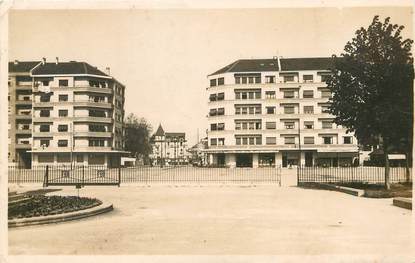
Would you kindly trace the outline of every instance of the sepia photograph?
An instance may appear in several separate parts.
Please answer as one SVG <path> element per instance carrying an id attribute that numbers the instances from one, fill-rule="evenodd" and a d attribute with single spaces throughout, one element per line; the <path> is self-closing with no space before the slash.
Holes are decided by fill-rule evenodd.
<path id="1" fill-rule="evenodd" d="M 165 3 L 136 1 L 117 6 L 116 2 L 91 1 L 89 6 L 72 7 L 69 1 L 58 4 L 30 5 L 21 1 L 0 3 L 3 26 L 1 52 L 2 126 L 2 190 L 6 199 L 2 211 L 6 255 L 19 262 L 19 256 L 47 255 L 52 256 L 167 256 L 230 256 L 226 259 L 210 258 L 207 262 L 238 262 L 235 256 L 246 255 L 245 262 L 260 262 L 248 256 L 270 255 L 283 256 L 280 262 L 333 262 L 344 257 L 342 262 L 414 262 L 412 202 L 413 186 L 413 9 L 411 1 L 397 1 L 395 6 L 385 1 L 351 5 L 343 1 L 312 1 L 303 5 L 282 1 L 236 2 L 232 4 L 218 1 L 194 3 L 176 0 Z M 190 262 L 205 262 L 194 257 Z"/>

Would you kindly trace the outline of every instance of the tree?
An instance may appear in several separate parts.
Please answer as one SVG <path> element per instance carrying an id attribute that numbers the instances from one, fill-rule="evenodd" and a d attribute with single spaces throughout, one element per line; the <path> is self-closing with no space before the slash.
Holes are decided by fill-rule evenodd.
<path id="1" fill-rule="evenodd" d="M 390 189 L 389 176 L 389 168 L 388 153 L 393 149 L 404 150 L 407 154 L 407 160 L 410 155 L 412 147 L 413 99 L 413 81 L 414 75 L 412 54 L 410 52 L 413 41 L 409 39 L 402 40 L 401 31 L 405 28 L 396 24 L 390 24 L 390 17 L 386 18 L 383 23 L 379 21 L 379 17 L 375 16 L 372 22 L 367 29 L 363 27 L 356 31 L 354 38 L 347 43 L 340 57 L 333 56 L 334 67 L 332 70 L 332 74 L 327 83 L 333 94 L 330 113 L 336 116 L 334 122 L 345 127 L 354 133 L 360 143 L 373 146 L 380 145 L 383 149 L 385 160 L 385 188 Z"/>
<path id="2" fill-rule="evenodd" d="M 135 115 L 131 113 L 127 117 L 125 121 L 125 147 L 127 151 L 131 152 L 132 156 L 136 158 L 142 158 L 143 160 L 147 160 L 149 155 L 152 150 L 150 143 L 150 136 L 152 129 L 151 125 L 143 118 L 139 118 Z"/>

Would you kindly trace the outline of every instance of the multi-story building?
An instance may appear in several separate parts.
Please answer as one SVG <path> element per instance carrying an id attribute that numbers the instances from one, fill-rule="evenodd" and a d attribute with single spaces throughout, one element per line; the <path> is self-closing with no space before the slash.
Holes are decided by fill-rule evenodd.
<path id="1" fill-rule="evenodd" d="M 8 102 L 8 135 L 9 139 L 8 150 L 8 159 L 9 163 L 13 163 L 25 168 L 29 168 L 31 165 L 31 153 L 30 153 L 32 141 L 32 78 L 30 75 L 30 70 L 40 63 L 39 61 L 32 61 L 20 62 L 16 60 L 16 61 L 8 63 L 9 71 L 8 85 L 9 89 Z"/>
<path id="2" fill-rule="evenodd" d="M 330 73 L 332 58 L 283 58 L 275 57 L 271 59 L 254 59 L 238 60 L 208 76 L 209 85 L 207 89 L 209 98 L 209 108 L 208 121 L 209 125 L 208 138 L 209 145 L 207 150 L 210 164 L 225 165 L 232 167 L 251 167 L 279 165 L 285 167 L 299 164 L 308 166 L 317 165 L 331 166 L 344 165 L 350 165 L 358 159 L 358 146 L 356 138 L 344 128 L 333 123 L 334 116 L 328 113 L 329 101 L 331 94 L 325 82 Z"/>
<path id="3" fill-rule="evenodd" d="M 120 158 L 123 153 L 123 135 L 124 101 L 125 86 L 112 77 L 87 63 L 73 61 L 60 63 L 57 58 L 55 62 L 47 62 L 44 58 L 42 61 L 33 65 L 27 78 L 29 84 L 27 93 L 31 95 L 27 101 L 28 115 L 22 112 L 30 126 L 30 132 L 27 137 L 29 141 L 28 149 L 31 154 L 32 165 L 55 164 L 67 164 L 74 163 L 86 165 L 98 165 L 119 166 Z M 10 105 L 13 105 L 14 98 L 10 97 Z"/>
<path id="4" fill-rule="evenodd" d="M 187 142 L 185 137 L 185 133 L 181 132 L 165 132 L 160 123 L 157 130 L 151 138 L 152 152 L 151 158 L 154 165 L 167 164 L 183 164 L 188 162 L 189 155 L 187 151 Z"/>

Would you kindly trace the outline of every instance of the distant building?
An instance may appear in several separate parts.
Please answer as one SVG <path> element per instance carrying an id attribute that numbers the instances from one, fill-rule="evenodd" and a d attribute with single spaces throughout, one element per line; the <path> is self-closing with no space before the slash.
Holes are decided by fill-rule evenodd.
<path id="1" fill-rule="evenodd" d="M 208 116 L 209 127 L 208 136 L 208 147 L 209 163 L 216 165 L 226 165 L 230 167 L 252 167 L 281 165 L 285 167 L 299 164 L 309 166 L 319 165 L 324 166 L 348 166 L 358 162 L 359 153 L 357 140 L 353 133 L 348 133 L 346 129 L 333 123 L 334 116 L 327 112 L 332 94 L 327 87 L 326 80 L 329 75 L 332 64 L 332 58 L 282 58 L 276 57 L 272 59 L 246 59 L 238 60 L 208 76 L 209 85 L 207 89 L 209 111 Z"/>
<path id="2" fill-rule="evenodd" d="M 61 164 L 70 164 L 71 162 L 84 165 L 101 165 L 116 166 L 120 165 L 120 158 L 124 148 L 123 137 L 124 102 L 125 86 L 112 77 L 87 63 L 74 61 L 66 62 L 60 62 L 56 57 L 56 61 L 48 62 L 44 59 L 38 62 L 21 62 L 17 61 L 9 63 L 9 121 L 10 125 L 9 134 L 10 139 L 9 148 L 9 162 L 18 163 L 28 167 L 32 165 Z"/>
<path id="3" fill-rule="evenodd" d="M 155 134 L 151 138 L 152 152 L 151 157 L 153 165 L 170 164 L 170 165 L 179 164 L 184 164 L 188 162 L 187 143 L 184 132 L 165 132 L 160 124 Z"/>
<path id="4" fill-rule="evenodd" d="M 206 137 L 202 139 L 198 142 L 198 143 L 191 147 L 188 151 L 191 155 L 191 160 L 194 165 L 203 166 L 207 164 L 207 155 L 205 149 L 209 148 L 208 147 L 208 138 Z"/>

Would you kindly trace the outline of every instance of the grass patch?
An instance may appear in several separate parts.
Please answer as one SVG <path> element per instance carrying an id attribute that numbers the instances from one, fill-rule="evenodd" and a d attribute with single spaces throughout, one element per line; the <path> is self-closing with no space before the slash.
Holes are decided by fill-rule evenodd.
<path id="1" fill-rule="evenodd" d="M 365 190 L 364 197 L 375 198 L 384 198 L 403 197 L 412 198 L 412 183 L 403 183 L 391 184 L 390 190 L 385 190 L 383 185 L 372 184 L 362 183 L 343 183 L 336 185 L 342 186 Z"/>

